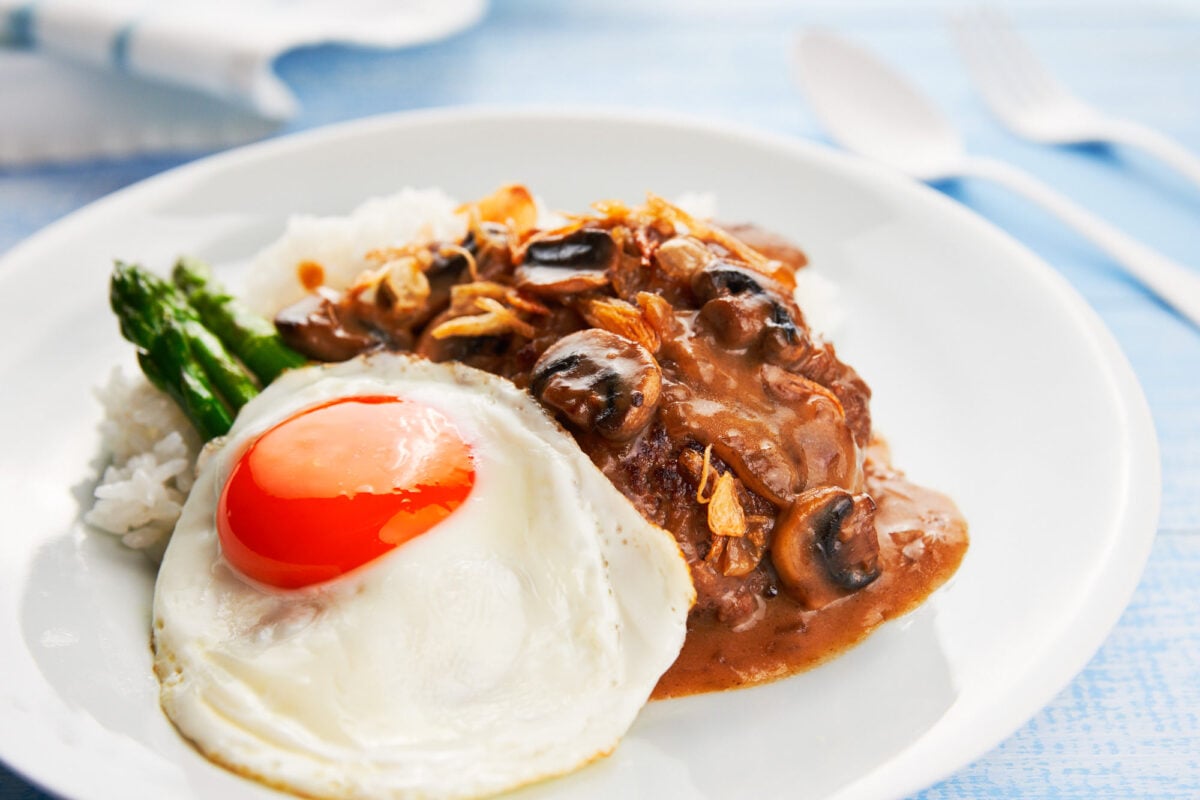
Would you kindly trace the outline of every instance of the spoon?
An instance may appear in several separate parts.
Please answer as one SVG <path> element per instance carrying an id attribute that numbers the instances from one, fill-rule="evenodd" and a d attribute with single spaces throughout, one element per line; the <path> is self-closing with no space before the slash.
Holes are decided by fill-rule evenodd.
<path id="1" fill-rule="evenodd" d="M 831 137 L 848 150 L 883 163 L 928 183 L 973 176 L 992 180 L 1044 207 L 1103 251 L 1161 299 L 1194 324 L 1200 327 L 1200 275 L 1127 235 L 1026 172 L 994 159 L 967 155 L 960 134 L 918 89 L 864 50 L 826 31 L 807 31 L 800 36 L 796 50 L 800 84 L 809 97 L 813 111 Z"/>

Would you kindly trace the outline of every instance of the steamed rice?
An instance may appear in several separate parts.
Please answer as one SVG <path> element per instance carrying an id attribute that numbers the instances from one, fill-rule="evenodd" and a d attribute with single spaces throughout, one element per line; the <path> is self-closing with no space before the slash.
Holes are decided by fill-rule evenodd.
<path id="1" fill-rule="evenodd" d="M 297 264 L 310 260 L 323 266 L 326 285 L 336 289 L 346 289 L 361 272 L 379 265 L 367 260 L 366 254 L 372 250 L 399 246 L 414 242 L 459 241 L 466 233 L 465 219 L 455 213 L 458 203 L 440 190 L 405 189 L 393 195 L 369 199 L 346 216 L 326 216 L 298 215 L 291 218 L 282 237 L 261 251 L 250 264 L 242 297 L 249 306 L 264 316 L 272 317 L 278 310 L 303 298 L 308 293 L 297 277 Z"/>
<path id="2" fill-rule="evenodd" d="M 129 547 L 159 554 L 170 534 L 193 482 L 195 462 L 202 443 L 199 437 L 175 402 L 154 387 L 140 374 L 118 367 L 113 370 L 106 385 L 96 392 L 106 414 L 100 425 L 102 445 L 112 458 L 95 490 L 96 503 L 83 519 L 90 525 L 118 536 Z"/>
<path id="3" fill-rule="evenodd" d="M 98 529 L 120 537 L 125 545 L 160 557 L 191 487 L 202 443 L 180 408 L 139 374 L 117 368 L 97 394 L 106 414 L 100 426 L 103 447 L 112 457 L 95 490 L 96 501 L 84 520 Z M 290 219 L 282 236 L 259 253 L 250 264 L 241 298 L 252 308 L 268 317 L 307 294 L 295 271 L 299 263 L 312 260 L 324 268 L 326 283 L 335 288 L 347 288 L 362 271 L 374 265 L 364 257 L 373 250 L 416 242 L 457 241 L 465 235 L 465 220 L 454 211 L 459 204 L 439 189 L 405 189 L 393 195 L 370 199 L 345 216 L 298 215 Z M 836 285 L 809 267 L 797 274 L 796 297 L 813 332 L 824 337 L 841 322 Z M 679 197 L 678 205 L 698 218 L 712 218 L 717 212 L 712 193 L 694 193 Z M 541 223 L 549 227 L 562 220 L 542 210 Z"/>

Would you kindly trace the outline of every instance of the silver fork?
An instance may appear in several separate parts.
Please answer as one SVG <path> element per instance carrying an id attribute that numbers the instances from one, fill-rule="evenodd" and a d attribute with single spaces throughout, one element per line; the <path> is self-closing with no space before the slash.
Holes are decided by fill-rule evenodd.
<path id="1" fill-rule="evenodd" d="M 1060 144 L 1085 143 L 1115 143 L 1137 147 L 1157 157 L 1200 186 L 1200 159 L 1172 138 L 1134 121 L 1107 115 L 1077 97 L 1051 75 L 1030 49 L 1017 35 L 1005 17 L 996 11 L 982 10 L 952 15 L 950 22 L 955 41 L 976 86 L 992 113 L 1015 134 L 1038 142 Z"/>

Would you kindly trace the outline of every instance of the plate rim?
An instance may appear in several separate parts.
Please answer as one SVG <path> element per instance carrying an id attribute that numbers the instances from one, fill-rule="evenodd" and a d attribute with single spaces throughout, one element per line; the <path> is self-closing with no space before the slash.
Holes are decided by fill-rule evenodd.
<path id="1" fill-rule="evenodd" d="M 153 202 L 155 196 L 181 182 L 262 158 L 284 157 L 345 138 L 397 129 L 488 123 L 573 123 L 596 122 L 705 134 L 803 161 L 823 163 L 840 172 L 855 173 L 920 198 L 924 203 L 987 238 L 990 246 L 1002 249 L 1055 295 L 1063 311 L 1072 313 L 1094 348 L 1122 417 L 1122 514 L 1113 524 L 1120 535 L 1098 566 L 1070 615 L 1065 645 L 1055 648 L 1071 656 L 1035 663 L 1018 678 L 1022 700 L 994 710 L 987 727 L 993 734 L 953 748 L 953 755 L 919 774 L 892 775 L 888 785 L 875 785 L 869 774 L 834 792 L 834 798 L 904 797 L 947 778 L 1009 738 L 1074 679 L 1099 650 L 1124 611 L 1140 581 L 1156 537 L 1161 500 L 1161 463 L 1156 430 L 1146 397 L 1125 354 L 1097 313 L 1056 269 L 993 222 L 938 191 L 890 169 L 815 141 L 744 125 L 679 113 L 627 108 L 478 105 L 474 104 L 373 115 L 282 135 L 188 161 L 105 195 L 39 229 L 0 256 L 0 283 L 19 270 L 35 268 L 38 253 L 87 228 L 95 216 L 124 213 L 126 206 Z M 12 771 L 45 791 L 56 792 L 61 772 L 49 760 L 14 764 L 7 755 L 12 735 L 0 730 L 0 760 Z M 879 765 L 908 757 L 919 739 Z M 1086 605 L 1090 614 L 1079 625 L 1082 606 Z"/>

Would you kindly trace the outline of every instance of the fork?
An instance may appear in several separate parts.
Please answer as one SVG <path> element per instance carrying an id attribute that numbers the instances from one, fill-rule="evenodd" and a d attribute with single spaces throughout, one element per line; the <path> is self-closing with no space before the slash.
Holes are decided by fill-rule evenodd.
<path id="1" fill-rule="evenodd" d="M 1021 40 L 1003 15 L 995 11 L 981 10 L 952 15 L 950 24 L 957 47 L 979 92 L 992 113 L 1014 134 L 1034 141 L 1053 144 L 1114 143 L 1137 147 L 1157 157 L 1200 186 L 1200 159 L 1174 139 L 1137 122 L 1105 114 L 1078 98 L 1050 74 L 1029 47 Z"/>

